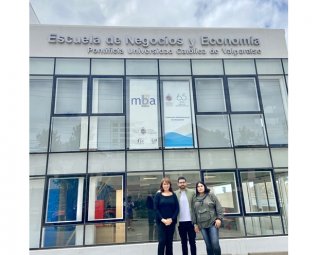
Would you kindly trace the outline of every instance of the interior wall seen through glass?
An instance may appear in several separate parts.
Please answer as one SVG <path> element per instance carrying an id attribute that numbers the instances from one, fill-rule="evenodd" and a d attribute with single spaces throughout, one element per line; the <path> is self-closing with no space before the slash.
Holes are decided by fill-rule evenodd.
<path id="1" fill-rule="evenodd" d="M 197 59 L 195 60 L 193 59 L 191 60 L 192 64 L 192 71 L 193 75 L 223 75 L 224 73 L 223 68 L 223 64 L 221 59 L 215 60 Z"/>
<path id="2" fill-rule="evenodd" d="M 235 146 L 250 145 L 263 145 L 263 146 L 267 144 L 265 134 L 264 122 L 262 114 L 231 114 L 231 120 Z"/>
<path id="3" fill-rule="evenodd" d="M 246 213 L 255 213 L 274 212 L 278 211 L 274 189 L 271 171 L 240 171 L 241 180 L 241 184 L 243 189 L 243 196 Z"/>
<path id="4" fill-rule="evenodd" d="M 55 114 L 66 114 L 83 113 L 87 113 L 87 78 L 58 78 L 56 82 L 55 108 Z"/>
<path id="5" fill-rule="evenodd" d="M 229 120 L 228 115 L 197 115 L 197 127 L 199 143 L 199 148 L 227 147 L 232 147 L 232 142 L 229 125 Z"/>
<path id="6" fill-rule="evenodd" d="M 89 188 L 88 211 L 88 220 L 102 220 L 119 219 L 123 219 L 123 176 L 91 176 L 89 179 Z"/>
<path id="7" fill-rule="evenodd" d="M 29 63 L 29 71 L 30 75 L 34 74 L 39 75 L 53 75 L 54 71 L 54 58 L 30 58 Z"/>
<path id="8" fill-rule="evenodd" d="M 43 202 L 44 186 L 44 178 L 32 178 L 30 179 L 29 188 L 29 248 L 39 248 L 40 240 L 41 224 L 42 214 L 42 210 L 41 210 Z"/>
<path id="9" fill-rule="evenodd" d="M 283 78 L 281 77 L 260 77 L 259 80 L 262 97 L 263 104 L 266 121 L 266 125 L 268 133 L 269 143 L 272 144 L 287 144 L 288 142 L 287 114 L 287 94 Z"/>
<path id="10" fill-rule="evenodd" d="M 32 77 L 30 80 L 29 103 L 30 101 L 29 110 L 29 148 L 30 152 L 46 152 L 47 150 L 49 133 L 51 105 L 52 91 L 52 78 L 41 78 Z"/>
<path id="11" fill-rule="evenodd" d="M 113 79 L 97 78 L 93 80 L 93 88 L 92 113 L 123 113 L 123 83 L 122 79 Z"/>
<path id="12" fill-rule="evenodd" d="M 52 120 L 51 143 L 50 151 L 54 152 L 61 151 L 78 151 L 82 149 L 87 150 L 88 121 L 88 117 L 53 117 Z"/>
<path id="13" fill-rule="evenodd" d="M 83 220 L 82 219 L 83 191 L 84 179 L 83 177 L 75 177 L 71 178 L 50 178 L 48 183 L 47 198 L 46 213 L 45 222 L 48 223 L 74 222 Z"/>
<path id="14" fill-rule="evenodd" d="M 196 78 L 195 81 L 196 103 L 197 111 L 200 112 L 226 112 L 225 93 L 224 95 L 223 79 L 219 78 Z"/>
<path id="15" fill-rule="evenodd" d="M 91 62 L 91 74 L 94 75 L 124 75 L 124 59 L 92 59 Z"/>
<path id="16" fill-rule="evenodd" d="M 56 61 L 55 74 L 60 75 L 67 75 L 65 74 L 72 75 L 89 75 L 90 71 L 90 59 L 69 58 L 68 58 L 57 58 Z"/>
<path id="17" fill-rule="evenodd" d="M 83 244 L 83 234 L 84 226 L 82 225 L 64 225 L 60 226 L 47 226 L 43 227 L 42 236 L 42 244 L 41 246 L 45 248 L 63 247 L 67 247 L 82 246 Z"/>
<path id="18" fill-rule="evenodd" d="M 154 199 L 155 194 L 157 193 L 160 187 L 160 182 L 163 176 L 161 172 L 144 172 L 142 173 L 127 173 L 127 199 L 125 211 L 126 211 L 127 237 L 127 242 L 157 241 L 158 236 L 157 229 L 155 222 Z"/>
<path id="19" fill-rule="evenodd" d="M 259 111 L 260 109 L 258 98 L 258 92 L 257 94 L 255 79 L 253 78 L 228 78 L 228 83 L 230 98 L 231 106 L 231 110 L 234 111 Z"/>
<path id="20" fill-rule="evenodd" d="M 238 191 L 236 183 L 235 172 L 204 172 L 204 180 L 210 191 L 216 195 L 222 206 L 224 210 L 224 214 L 233 213 L 240 213 L 239 203 L 238 196 Z"/>
<path id="21" fill-rule="evenodd" d="M 125 149 L 125 116 L 91 116 L 90 119 L 89 143 L 89 150 L 108 150 Z"/>

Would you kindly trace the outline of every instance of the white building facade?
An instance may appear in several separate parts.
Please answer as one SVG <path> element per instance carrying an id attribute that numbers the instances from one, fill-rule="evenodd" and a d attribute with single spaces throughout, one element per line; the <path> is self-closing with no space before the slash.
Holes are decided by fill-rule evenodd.
<path id="1" fill-rule="evenodd" d="M 133 251 L 137 254 L 156 254 L 156 227 L 153 216 L 152 197 L 158 189 L 163 176 L 171 177 L 173 189 L 177 189 L 177 177 L 182 176 L 187 178 L 190 188 L 194 188 L 197 181 L 203 180 L 219 199 L 225 211 L 225 220 L 220 232 L 222 252 L 230 254 L 246 254 L 252 251 L 287 251 L 288 219 L 288 132 L 287 127 L 288 61 L 284 30 L 266 29 L 162 28 L 64 26 L 33 24 L 30 28 L 30 254 L 72 254 L 79 251 L 83 254 L 127 254 Z M 176 255 L 181 254 L 179 236 L 176 228 L 174 249 Z M 129 200 L 133 201 L 133 218 L 130 224 L 127 206 Z M 198 254 L 204 254 L 204 243 L 198 234 Z"/>

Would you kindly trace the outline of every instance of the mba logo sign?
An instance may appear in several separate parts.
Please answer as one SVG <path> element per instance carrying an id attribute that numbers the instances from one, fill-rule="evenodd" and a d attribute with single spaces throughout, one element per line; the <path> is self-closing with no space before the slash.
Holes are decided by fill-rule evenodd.
<path id="1" fill-rule="evenodd" d="M 140 105 L 142 107 L 149 107 L 151 105 L 156 105 L 157 103 L 156 104 L 156 99 L 150 95 L 146 94 L 142 94 L 141 97 L 135 98 L 131 98 L 131 105 Z"/>
<path id="2" fill-rule="evenodd" d="M 131 79 L 129 86 L 129 149 L 155 149 L 159 148 L 158 117 L 158 107 L 157 103 L 158 93 L 158 85 L 156 79 Z"/>

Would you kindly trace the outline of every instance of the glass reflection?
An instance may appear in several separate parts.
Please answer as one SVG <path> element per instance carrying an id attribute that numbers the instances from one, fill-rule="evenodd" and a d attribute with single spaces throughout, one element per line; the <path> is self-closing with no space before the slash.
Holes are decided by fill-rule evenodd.
<path id="1" fill-rule="evenodd" d="M 274 212 L 278 212 L 272 179 L 271 171 L 249 171 L 247 172 L 240 172 L 242 183 L 243 194 L 245 209 L 247 213 L 253 213 Z"/>

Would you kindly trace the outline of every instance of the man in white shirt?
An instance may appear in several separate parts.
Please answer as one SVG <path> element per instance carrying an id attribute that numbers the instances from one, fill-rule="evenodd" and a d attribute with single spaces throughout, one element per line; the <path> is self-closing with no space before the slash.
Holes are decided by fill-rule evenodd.
<path id="1" fill-rule="evenodd" d="M 191 255 L 196 255 L 196 234 L 194 230 L 194 226 L 192 222 L 193 212 L 193 200 L 195 197 L 195 190 L 187 188 L 187 182 L 185 177 L 182 176 L 178 178 L 178 185 L 179 189 L 175 192 L 179 202 L 179 206 L 180 210 L 178 217 L 178 229 L 181 240 L 182 248 L 182 255 L 188 255 L 188 248 L 187 243 L 189 239 Z"/>

